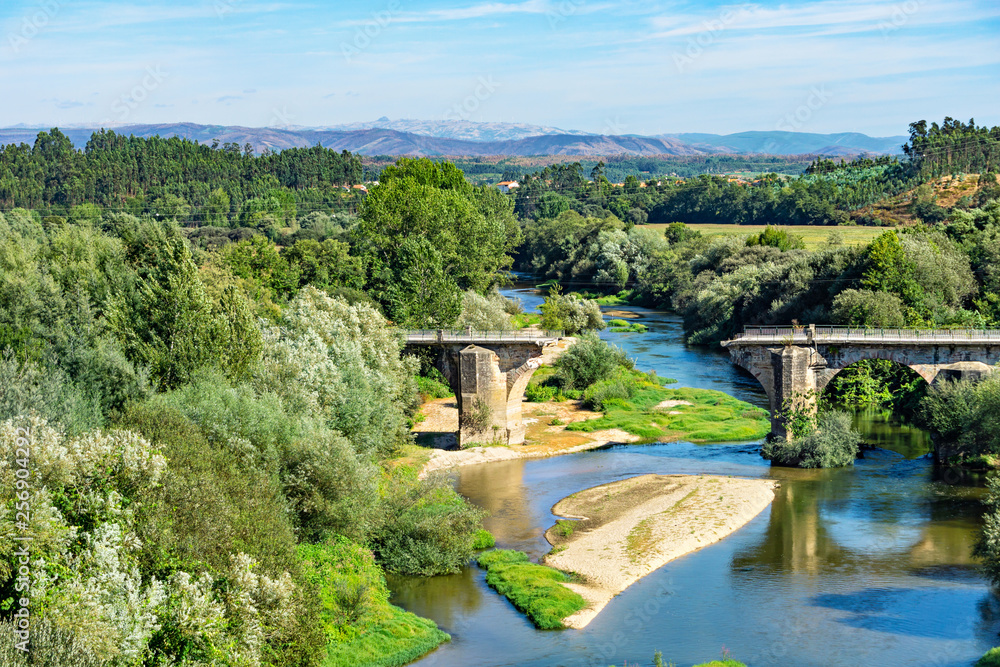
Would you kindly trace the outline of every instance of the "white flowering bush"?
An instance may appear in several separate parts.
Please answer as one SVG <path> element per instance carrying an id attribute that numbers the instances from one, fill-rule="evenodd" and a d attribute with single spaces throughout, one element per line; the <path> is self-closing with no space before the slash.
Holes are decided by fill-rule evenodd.
<path id="1" fill-rule="evenodd" d="M 210 664 L 256 667 L 269 662 L 269 647 L 295 642 L 300 627 L 299 618 L 303 611 L 302 600 L 299 589 L 287 571 L 274 578 L 256 572 L 258 565 L 250 556 L 239 553 L 231 556 L 229 570 L 214 575 L 205 571 L 196 576 L 184 571 L 176 572 L 165 586 L 166 603 L 160 606 L 159 631 L 154 644 L 167 650 L 160 656 L 171 660 L 170 664 Z M 172 662 L 179 655 L 185 659 Z"/>
<path id="2" fill-rule="evenodd" d="M 275 391 L 284 399 L 287 408 L 299 414 L 321 415 L 329 426 L 343 433 L 361 454 L 384 455 L 392 451 L 405 434 L 406 423 L 404 409 L 416 399 L 412 377 L 416 372 L 416 362 L 408 357 L 401 357 L 402 339 L 375 308 L 361 303 L 353 305 L 307 286 L 287 307 L 280 325 L 264 331 L 264 349 L 259 383 L 262 388 Z"/>
<path id="3" fill-rule="evenodd" d="M 154 610 L 165 598 L 163 587 L 155 578 L 143 581 L 136 561 L 142 545 L 134 530 L 137 490 L 157 486 L 167 463 L 148 441 L 129 431 L 91 432 L 71 439 L 39 417 L 8 419 L 0 425 L 0 473 L 4 511 L 0 520 L 0 531 L 9 543 L 14 535 L 30 536 L 31 598 L 35 613 L 59 631 L 75 637 L 80 646 L 98 659 L 134 665 L 145 653 L 148 640 L 157 627 Z M 12 549 L 5 546 L 4 563 L 0 570 L 4 598 L 17 594 Z M 20 479 L 26 481 L 29 494 L 27 520 L 17 511 L 16 481 Z"/>
<path id="4" fill-rule="evenodd" d="M 167 461 L 146 439 L 130 431 L 93 432 L 70 438 L 37 416 L 0 422 L 0 478 L 4 479 L 0 497 L 0 600 L 14 596 L 17 576 L 14 535 L 32 536 L 30 596 L 33 627 L 40 627 L 38 654 L 54 667 L 161 665 L 226 665 L 256 667 L 266 664 L 302 664 L 296 652 L 310 618 L 303 593 L 288 571 L 272 567 L 266 572 L 254 558 L 237 551 L 222 568 L 213 571 L 193 562 L 161 577 L 142 572 L 152 554 L 144 553 L 140 524 L 151 516 L 143 505 L 160 499 L 159 484 L 167 475 Z M 24 440 L 17 440 L 27 433 L 30 492 L 30 519 L 25 526 L 17 523 L 14 491 L 24 457 Z M 0 651 L 0 664 L 16 666 L 25 663 Z M 0 638 L 13 629 L 0 621 Z"/>

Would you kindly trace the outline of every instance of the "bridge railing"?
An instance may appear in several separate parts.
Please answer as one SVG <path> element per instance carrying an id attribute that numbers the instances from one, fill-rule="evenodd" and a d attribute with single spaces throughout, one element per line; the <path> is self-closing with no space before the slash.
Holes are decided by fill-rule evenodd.
<path id="1" fill-rule="evenodd" d="M 555 339 L 563 337 L 563 331 L 533 330 L 501 330 L 487 331 L 463 329 L 459 330 L 407 330 L 401 331 L 408 342 L 468 341 L 534 341 L 548 339 Z"/>
<path id="2" fill-rule="evenodd" d="M 863 342 L 1000 342 L 1000 329 L 924 329 L 857 327 L 829 325 L 818 325 L 814 327 L 802 326 L 745 326 L 744 332 L 735 336 L 733 340 L 747 340 L 775 342 L 797 342 L 813 340 L 819 342 Z"/>

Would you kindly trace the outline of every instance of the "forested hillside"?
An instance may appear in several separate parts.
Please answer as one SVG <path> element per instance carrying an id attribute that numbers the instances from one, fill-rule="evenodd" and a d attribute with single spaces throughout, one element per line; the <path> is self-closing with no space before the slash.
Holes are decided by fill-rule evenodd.
<path id="1" fill-rule="evenodd" d="M 62 131 L 40 132 L 32 147 L 25 144 L 0 147 L 0 207 L 42 209 L 54 215 L 65 215 L 70 207 L 86 203 L 135 214 L 181 217 L 184 222 L 227 225 L 249 208 L 255 210 L 299 205 L 308 210 L 342 210 L 346 207 L 342 187 L 362 182 L 362 167 L 359 157 L 322 148 L 292 149 L 255 156 L 251 147 L 232 144 L 209 146 L 182 139 L 140 138 L 120 136 L 111 131 L 95 132 L 83 151 L 77 151 Z"/>
<path id="2" fill-rule="evenodd" d="M 641 182 L 634 175 L 626 178 L 622 186 L 614 186 L 607 174 L 607 165 L 599 163 L 586 174 L 581 163 L 553 165 L 521 179 L 521 187 L 516 191 L 517 211 L 522 217 L 536 219 L 552 218 L 569 209 L 586 216 L 602 217 L 608 213 L 632 224 L 681 222 L 759 225 L 837 225 L 853 221 L 862 224 L 893 224 L 897 222 L 890 213 L 874 209 L 875 204 L 904 193 L 918 219 L 935 222 L 939 212 L 925 192 L 910 192 L 936 176 L 964 174 L 995 175 L 1000 169 L 1000 128 L 977 128 L 973 120 L 966 124 L 947 118 L 941 126 L 924 122 L 911 124 L 911 135 L 905 151 L 909 158 L 903 162 L 895 158 L 861 158 L 851 162 L 818 159 L 798 178 L 766 172 L 755 177 L 735 178 L 704 174 L 690 179 L 661 179 Z"/>

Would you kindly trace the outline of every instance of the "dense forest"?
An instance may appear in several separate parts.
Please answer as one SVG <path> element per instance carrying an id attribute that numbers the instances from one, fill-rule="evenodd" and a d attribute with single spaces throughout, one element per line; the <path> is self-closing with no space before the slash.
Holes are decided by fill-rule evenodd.
<path id="1" fill-rule="evenodd" d="M 421 360 L 404 354 L 397 327 L 518 326 L 526 319 L 495 291 L 516 267 L 565 284 L 683 313 L 689 341 L 707 344 L 729 336 L 747 323 L 827 322 L 874 326 L 1000 326 L 1000 202 L 996 182 L 998 132 L 948 120 L 942 125 L 913 124 L 907 161 L 816 162 L 796 180 L 767 174 L 746 185 L 707 175 L 680 182 L 610 184 L 606 165 L 555 165 L 528 177 L 514 196 L 473 184 L 450 163 L 405 159 L 383 169 L 367 195 L 351 187 L 365 176 L 358 157 L 315 148 L 257 156 L 236 146 L 203 146 L 182 140 L 136 139 L 98 132 L 83 151 L 75 151 L 59 130 L 40 134 L 34 145 L 0 149 L 0 425 L 3 507 L 15 508 L 19 439 L 29 432 L 33 489 L 30 516 L 0 515 L 3 534 L 30 534 L 34 655 L 51 665 L 353 665 L 376 653 L 402 664 L 447 638 L 433 624 L 390 605 L 384 572 L 429 575 L 456 571 L 471 558 L 483 517 L 442 479 L 421 479 L 400 457 L 415 446 L 408 430 L 420 400 Z M 857 208 L 922 184 L 926 175 L 970 173 L 976 194 L 945 208 L 928 198 L 913 200 L 925 223 L 886 231 L 866 246 L 846 247 L 833 226 L 826 246 L 811 252 L 782 229 L 709 239 L 682 223 L 702 221 L 828 224 L 848 222 Z M 542 325 L 575 332 L 604 326 L 595 302 L 554 291 L 543 310 Z M 976 393 L 934 395 L 940 405 L 962 399 L 978 425 L 964 452 L 1000 451 L 992 440 L 993 384 Z M 13 604 L 22 588 L 9 539 L 0 546 L 0 648 L 14 646 Z M 0 663 L 25 664 L 20 656 L 0 649 Z M 954 431 L 955 423 L 939 417 L 935 428 Z"/>
<path id="2" fill-rule="evenodd" d="M 50 215 L 66 215 L 71 207 L 89 202 L 108 210 L 175 218 L 185 223 L 224 226 L 255 221 L 265 214 L 286 214 L 293 210 L 335 212 L 350 209 L 343 187 L 362 182 L 363 170 L 359 157 L 322 148 L 295 149 L 255 156 L 251 148 L 230 144 L 208 146 L 180 138 L 165 139 L 125 137 L 110 131 L 95 132 L 83 151 L 75 150 L 70 139 L 57 129 L 39 134 L 34 144 L 0 147 L 0 209 L 24 208 L 44 211 Z"/>

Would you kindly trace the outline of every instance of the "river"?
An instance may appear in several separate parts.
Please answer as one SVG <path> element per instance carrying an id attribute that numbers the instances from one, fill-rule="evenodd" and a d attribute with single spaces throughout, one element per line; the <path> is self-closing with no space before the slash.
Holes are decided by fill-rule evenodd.
<path id="1" fill-rule="evenodd" d="M 542 534 L 556 520 L 549 510 L 558 500 L 579 490 L 640 474 L 704 473 L 778 479 L 781 484 L 773 504 L 743 528 L 721 541 L 670 563 L 624 591 L 584 630 L 538 631 L 504 599 L 486 586 L 483 572 L 473 565 L 454 576 L 390 579 L 395 604 L 436 621 L 454 639 L 414 665 L 458 667 L 650 664 L 655 650 L 680 667 L 718 658 L 726 652 L 749 665 L 885 666 L 900 665 L 968 666 L 999 640 L 1000 608 L 969 556 L 981 512 L 981 488 L 938 480 L 929 457 L 928 434 L 873 412 L 858 414 L 856 424 L 874 445 L 853 468 L 817 471 L 773 468 L 759 456 L 760 443 L 698 445 L 678 443 L 618 447 L 538 460 L 522 460 L 464 467 L 455 472 L 456 489 L 474 503 L 492 512 L 485 525 L 496 535 L 498 547 L 522 549 L 537 557 L 550 549 Z M 641 369 L 678 379 L 679 385 L 716 389 L 766 408 L 766 396 L 753 378 L 736 369 L 722 351 L 684 345 L 680 318 L 673 314 L 624 306 L 651 329 L 645 334 L 601 334 L 625 349 Z M 542 297 L 523 284 L 507 291 L 533 310 Z"/>

